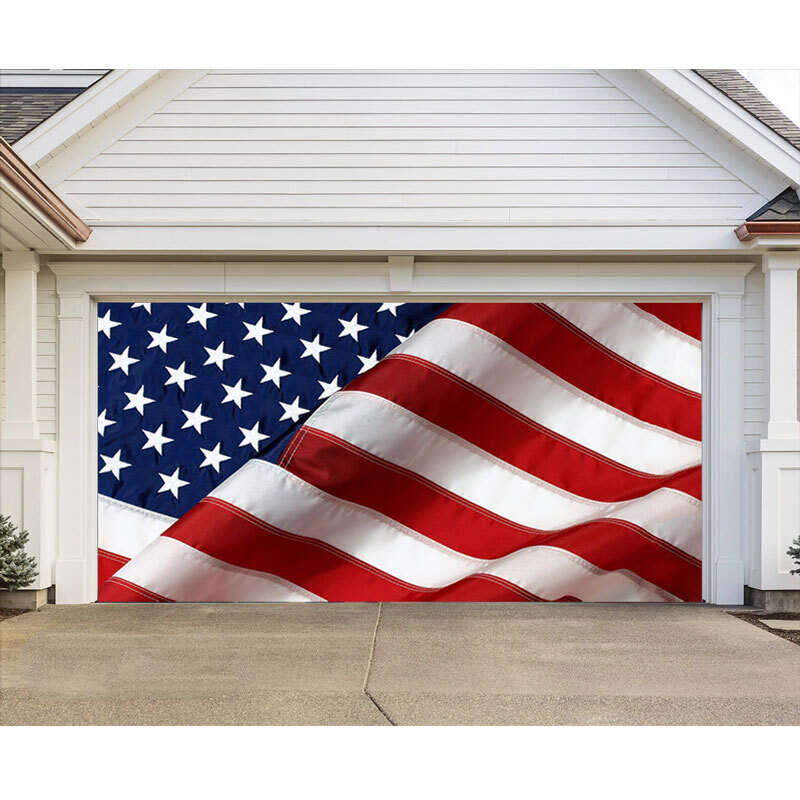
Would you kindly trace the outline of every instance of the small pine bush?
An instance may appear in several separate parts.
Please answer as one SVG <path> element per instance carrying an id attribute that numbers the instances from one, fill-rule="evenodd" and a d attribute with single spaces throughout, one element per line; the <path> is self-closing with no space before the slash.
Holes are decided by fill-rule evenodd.
<path id="1" fill-rule="evenodd" d="M 27 531 L 19 531 L 8 516 L 0 515 L 0 589 L 15 590 L 30 585 L 38 575 L 35 558 L 26 554 L 25 549 L 29 536 Z"/>
<path id="2" fill-rule="evenodd" d="M 799 534 L 788 550 L 787 553 L 798 566 L 798 569 L 790 570 L 790 574 L 800 574 L 800 536 Z"/>

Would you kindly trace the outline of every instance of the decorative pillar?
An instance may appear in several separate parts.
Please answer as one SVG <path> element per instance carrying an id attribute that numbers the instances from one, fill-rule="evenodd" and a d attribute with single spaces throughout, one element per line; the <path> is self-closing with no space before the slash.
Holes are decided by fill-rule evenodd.
<path id="1" fill-rule="evenodd" d="M 88 293 L 59 290 L 58 336 L 59 340 L 58 389 L 59 444 L 58 451 L 58 509 L 59 531 L 55 579 L 57 603 L 80 603 L 95 602 L 97 595 L 96 545 L 96 503 L 92 502 L 96 463 L 96 428 L 92 423 L 96 418 L 96 392 L 91 389 L 94 384 L 90 323 L 91 301 Z"/>
<path id="2" fill-rule="evenodd" d="M 22 606 L 36 607 L 46 600 L 46 591 L 52 584 L 56 544 L 55 507 L 55 442 L 41 440 L 37 414 L 37 276 L 39 270 L 39 255 L 32 251 L 3 252 L 2 264 L 5 275 L 4 296 L 6 419 L 0 422 L 0 513 L 9 515 L 16 525 L 31 533 L 26 549 L 37 561 L 38 576 L 30 586 L 15 593 L 14 602 Z"/>
<path id="3" fill-rule="evenodd" d="M 772 610 L 800 610 L 800 577 L 789 574 L 793 564 L 786 552 L 794 538 L 800 534 L 800 424 L 798 418 L 798 272 L 800 268 L 800 250 L 768 252 L 764 255 L 763 268 L 766 276 L 765 297 L 765 312 L 767 331 L 768 413 L 767 438 L 760 441 L 760 496 L 755 499 L 758 528 L 753 535 L 759 538 L 753 550 L 754 560 L 751 570 L 750 602 Z"/>
<path id="4" fill-rule="evenodd" d="M 763 268 L 766 276 L 765 287 L 765 297 L 768 343 L 769 417 L 767 429 L 767 439 L 789 439 L 800 440 L 800 422 L 798 418 L 798 370 L 797 347 L 798 321 L 798 270 L 800 266 L 800 251 L 767 252 L 764 257 Z"/>
<path id="5" fill-rule="evenodd" d="M 704 553 L 706 582 L 704 597 L 711 603 L 738 605 L 744 601 L 744 541 L 743 504 L 741 495 L 732 496 L 731 488 L 743 485 L 744 456 L 742 445 L 744 438 L 743 384 L 744 376 L 743 291 L 713 294 L 710 305 L 710 348 L 705 386 L 709 391 L 703 402 L 710 402 L 711 412 L 707 415 L 708 427 L 704 433 L 705 447 L 704 503 L 705 523 L 709 529 L 708 552 Z"/>

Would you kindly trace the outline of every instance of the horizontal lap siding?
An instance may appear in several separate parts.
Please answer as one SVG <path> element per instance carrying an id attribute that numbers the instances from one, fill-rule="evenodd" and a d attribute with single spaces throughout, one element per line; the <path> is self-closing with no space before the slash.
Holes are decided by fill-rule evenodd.
<path id="1" fill-rule="evenodd" d="M 766 433 L 767 408 L 766 334 L 764 315 L 764 274 L 757 266 L 748 275 L 745 282 L 744 311 L 745 316 L 744 327 L 745 382 L 744 389 L 744 406 L 745 436 L 749 439 L 761 439 Z"/>
<path id="2" fill-rule="evenodd" d="M 55 276 L 47 267 L 43 267 L 38 276 L 37 299 L 37 414 L 42 438 L 55 439 L 57 435 L 57 303 Z"/>
<path id="3" fill-rule="evenodd" d="M 115 220 L 277 224 L 300 221 L 304 224 L 394 223 L 399 224 L 524 224 L 550 220 L 627 221 L 697 219 L 705 221 L 735 221 L 756 196 L 753 191 L 593 71 L 471 72 L 314 72 L 218 71 L 209 73 L 133 129 L 59 187 L 104 218 Z"/>
<path id="4" fill-rule="evenodd" d="M 0 269 L 0 421 L 6 420 L 6 380 L 5 357 L 5 305 L 4 282 L 4 270 Z"/>

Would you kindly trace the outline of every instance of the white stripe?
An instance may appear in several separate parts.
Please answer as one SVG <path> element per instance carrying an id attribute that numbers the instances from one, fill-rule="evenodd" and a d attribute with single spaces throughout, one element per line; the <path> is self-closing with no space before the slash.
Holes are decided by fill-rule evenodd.
<path id="1" fill-rule="evenodd" d="M 597 341 L 629 361 L 654 374 L 697 393 L 701 393 L 701 343 L 632 304 L 593 302 L 547 303 L 545 304 Z"/>
<path id="2" fill-rule="evenodd" d="M 133 558 L 176 521 L 174 518 L 144 509 L 103 495 L 98 495 L 98 546 L 102 549 L 127 558 Z"/>
<path id="3" fill-rule="evenodd" d="M 608 600 L 667 601 L 676 599 L 671 594 L 625 571 L 605 572 L 574 554 L 558 548 L 534 546 L 495 560 L 473 558 L 453 550 L 371 509 L 333 497 L 274 464 L 253 459 L 209 494 L 223 500 L 282 530 L 328 543 L 350 555 L 406 582 L 426 588 L 441 588 L 474 574 L 488 572 L 512 582 L 545 599 L 557 599 L 566 593 L 584 600 Z"/>
<path id="4" fill-rule="evenodd" d="M 320 597 L 276 576 L 231 565 L 208 555 L 168 536 L 158 538 L 114 575 L 177 602 L 279 602 L 322 601 Z"/>
<path id="5" fill-rule="evenodd" d="M 662 487 L 647 495 L 623 502 L 606 503 L 577 496 L 516 468 L 385 398 L 358 391 L 344 391 L 332 396 L 311 418 L 307 424 L 345 440 L 370 453 L 422 476 L 466 500 L 521 525 L 541 530 L 557 530 L 595 519 L 611 517 L 626 520 L 698 558 L 702 551 L 702 518 L 700 501 L 682 492 Z"/>
<path id="6" fill-rule="evenodd" d="M 594 398 L 562 380 L 498 338 L 478 327 L 458 320 L 438 319 L 428 324 L 393 351 L 414 356 L 440 366 L 481 389 L 532 420 L 570 440 L 636 470 L 652 474 L 668 474 L 701 462 L 701 446 L 699 442 L 641 421 Z"/>

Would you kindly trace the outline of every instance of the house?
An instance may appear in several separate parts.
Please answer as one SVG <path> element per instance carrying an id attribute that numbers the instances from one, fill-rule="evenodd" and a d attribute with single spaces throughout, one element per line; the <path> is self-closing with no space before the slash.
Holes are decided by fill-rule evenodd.
<path id="1" fill-rule="evenodd" d="M 44 108 L 22 136 L 14 113 L 0 117 L 15 142 L 0 151 L 3 326 L 0 467 L 0 507 L 29 529 L 41 572 L 36 590 L 55 586 L 56 603 L 91 603 L 97 596 L 96 302 L 125 302 L 342 298 L 415 300 L 420 298 L 699 301 L 703 302 L 703 599 L 711 603 L 798 607 L 800 586 L 785 550 L 800 531 L 800 424 L 798 420 L 798 271 L 800 267 L 800 130 L 733 70 L 429 71 L 111 70 L 49 114 Z"/>

